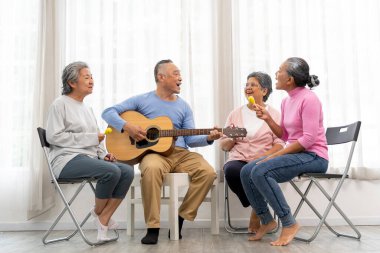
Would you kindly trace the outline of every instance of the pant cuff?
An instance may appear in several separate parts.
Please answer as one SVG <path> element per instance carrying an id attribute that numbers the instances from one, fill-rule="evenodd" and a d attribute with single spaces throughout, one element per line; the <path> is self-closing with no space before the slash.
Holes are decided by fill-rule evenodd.
<path id="1" fill-rule="evenodd" d="M 146 224 L 147 228 L 160 228 L 160 223 L 152 223 L 150 224 Z"/>
<path id="2" fill-rule="evenodd" d="M 190 216 L 184 213 L 179 212 L 179 216 L 180 216 L 185 220 L 190 221 L 194 221 L 195 219 L 195 217 Z"/>
<path id="3" fill-rule="evenodd" d="M 283 227 L 288 227 L 294 225 L 296 223 L 295 219 L 291 213 L 288 214 L 280 218 L 281 222 Z"/>
<path id="4" fill-rule="evenodd" d="M 269 223 L 274 220 L 274 219 L 271 213 L 270 212 L 266 212 L 266 213 L 258 215 L 260 218 L 262 224 L 265 225 Z"/>

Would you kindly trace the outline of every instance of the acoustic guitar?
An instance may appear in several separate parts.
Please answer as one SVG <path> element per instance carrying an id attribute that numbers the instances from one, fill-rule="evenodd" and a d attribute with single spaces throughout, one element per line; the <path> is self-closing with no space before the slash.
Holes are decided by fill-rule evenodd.
<path id="1" fill-rule="evenodd" d="M 126 111 L 120 115 L 123 119 L 132 124 L 139 126 L 147 132 L 146 139 L 137 142 L 129 136 L 127 132 L 121 133 L 113 128 L 112 126 L 108 126 L 114 130 L 106 136 L 106 145 L 108 152 L 113 153 L 116 157 L 118 161 L 133 165 L 139 163 L 143 156 L 151 152 L 159 153 L 165 156 L 169 155 L 173 151 L 175 142 L 175 137 L 179 136 L 202 135 L 208 135 L 213 129 L 173 129 L 173 124 L 170 118 L 166 116 L 162 116 L 151 119 L 147 118 L 143 115 L 135 111 Z M 247 133 L 245 128 L 229 127 L 225 128 L 219 128 L 217 129 L 227 136 L 232 138 L 245 137 Z"/>

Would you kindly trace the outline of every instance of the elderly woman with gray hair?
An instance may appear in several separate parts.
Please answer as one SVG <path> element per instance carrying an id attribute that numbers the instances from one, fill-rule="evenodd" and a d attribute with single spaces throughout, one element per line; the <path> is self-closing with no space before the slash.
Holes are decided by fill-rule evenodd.
<path id="1" fill-rule="evenodd" d="M 254 241 L 260 240 L 267 232 L 278 226 L 268 208 L 268 202 L 281 221 L 282 229 L 279 238 L 270 244 L 276 246 L 283 246 L 288 244 L 292 241 L 299 229 L 298 225 L 294 218 L 278 183 L 287 182 L 302 173 L 325 173 L 328 166 L 328 151 L 323 122 L 323 115 L 321 102 L 311 89 L 319 84 L 318 76 L 309 75 L 309 66 L 303 58 L 292 57 L 283 62 L 276 74 L 276 89 L 285 90 L 289 96 L 283 99 L 281 106 L 281 123 L 279 124 L 274 120 L 266 108 L 260 105 L 255 105 L 254 109 L 258 118 L 262 119 L 278 137 L 287 142 L 286 147 L 270 155 L 263 159 L 254 161 L 244 166 L 241 172 L 241 178 L 244 190 L 252 207 L 256 210 L 262 224 L 257 233 L 248 239 Z M 305 88 L 306 84 L 310 89 Z"/>
<path id="2" fill-rule="evenodd" d="M 240 178 L 240 172 L 243 166 L 252 161 L 264 156 L 272 154 L 283 148 L 284 142 L 275 135 L 268 126 L 261 120 L 257 118 L 253 103 L 248 101 L 253 99 L 248 97 L 253 97 L 256 104 L 266 108 L 276 122 L 280 122 L 280 113 L 275 109 L 265 103 L 272 91 L 272 81 L 268 74 L 260 72 L 254 72 L 248 75 L 246 84 L 244 89 L 244 93 L 248 103 L 233 110 L 229 115 L 226 122 L 226 126 L 235 126 L 247 128 L 247 137 L 235 139 L 224 137 L 221 138 L 220 145 L 223 150 L 229 152 L 228 159 L 224 166 L 224 172 L 226 181 L 229 187 L 238 197 L 244 207 L 251 206 L 244 191 Z M 252 208 L 248 231 L 252 233 L 256 233 L 260 226 L 260 221 L 254 209 Z"/>
<path id="3" fill-rule="evenodd" d="M 107 233 L 108 229 L 116 229 L 118 224 L 111 218 L 125 196 L 132 182 L 134 175 L 133 167 L 129 165 L 118 163 L 113 155 L 107 153 L 103 142 L 105 135 L 99 131 L 95 117 L 91 109 L 83 103 L 84 98 L 88 95 L 92 93 L 94 84 L 91 72 L 87 64 L 83 62 L 73 62 L 65 67 L 62 76 L 62 95 L 53 102 L 49 109 L 46 128 L 46 133 L 47 141 L 51 144 L 50 148 L 49 159 L 52 165 L 55 176 L 61 179 L 68 179 L 90 177 L 97 179 L 95 195 L 95 206 L 92 211 L 98 231 L 97 241 L 104 241 L 109 240 Z"/>

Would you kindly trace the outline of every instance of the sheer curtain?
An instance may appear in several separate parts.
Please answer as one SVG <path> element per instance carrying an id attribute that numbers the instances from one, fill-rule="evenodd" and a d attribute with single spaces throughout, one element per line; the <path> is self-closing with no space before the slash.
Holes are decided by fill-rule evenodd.
<path id="1" fill-rule="evenodd" d="M 377 62 L 380 57 L 380 18 L 380 2 L 375 0 L 334 0 L 328 1 L 312 0 L 308 1 L 298 0 L 241 0 L 233 2 L 233 19 L 234 27 L 233 40 L 234 44 L 233 51 L 234 63 L 239 67 L 234 70 L 234 89 L 241 91 L 247 75 L 254 70 L 260 70 L 269 73 L 275 83 L 275 73 L 281 63 L 289 57 L 296 56 L 304 58 L 310 65 L 312 74 L 318 75 L 321 83 L 315 90 L 323 104 L 325 122 L 325 126 L 344 125 L 358 120 L 362 121 L 360 137 L 352 163 L 352 174 L 353 178 L 372 179 L 380 179 L 380 162 L 377 153 L 380 136 L 378 129 L 380 123 L 375 102 L 380 90 L 376 82 L 377 78 Z M 344 150 L 334 153 L 330 152 L 330 170 L 338 170 L 345 165 Z M 282 91 L 274 91 L 269 102 L 279 108 L 281 99 L 287 95 Z M 239 102 L 245 101 L 242 94 Z"/>
<path id="2" fill-rule="evenodd" d="M 58 6 L 55 1 L 41 0 L 39 7 L 40 11 L 38 27 L 38 43 L 37 50 L 36 78 L 32 95 L 33 102 L 31 103 L 32 111 L 31 143 L 30 170 L 28 203 L 29 201 L 27 216 L 28 219 L 33 218 L 50 209 L 55 204 L 55 192 L 51 183 L 50 176 L 48 172 L 46 160 L 44 156 L 41 148 L 39 148 L 39 139 L 36 133 L 36 127 L 44 127 L 49 106 L 60 93 L 59 89 L 55 84 L 60 82 L 60 69 L 58 69 L 60 56 L 59 52 L 59 37 L 56 36 L 56 24 L 60 24 L 56 20 L 58 16 L 57 14 Z"/>
<path id="3" fill-rule="evenodd" d="M 375 103 L 380 88 L 375 82 L 377 61 L 380 57 L 380 3 L 376 0 L 312 0 L 308 1 L 296 0 L 193 0 L 131 1 L 113 0 L 55 0 L 20 0 L 16 1 L 0 1 L 0 85 L 1 89 L 0 110 L 0 150 L 3 157 L 0 166 L 0 195 L 1 203 L 9 203 L 2 211 L 0 222 L 11 220 L 22 220 L 44 211 L 53 204 L 53 192 L 46 183 L 44 169 L 35 127 L 44 124 L 48 106 L 60 93 L 60 77 L 63 67 L 72 61 L 81 60 L 89 63 L 95 80 L 94 94 L 88 97 L 86 102 L 93 107 L 101 129 L 107 127 L 100 117 L 103 109 L 134 95 L 154 89 L 153 66 L 161 59 L 171 58 L 182 70 L 183 80 L 181 96 L 192 105 L 197 128 L 211 127 L 215 124 L 223 125 L 228 112 L 244 102 L 243 89 L 246 77 L 252 70 L 261 70 L 269 73 L 272 77 L 280 64 L 289 56 L 300 56 L 306 59 L 311 67 L 311 73 L 319 76 L 322 85 L 314 90 L 323 102 L 326 126 L 338 125 L 359 120 L 363 122 L 360 138 L 353 162 L 353 176 L 357 178 L 372 179 L 380 178 L 380 162 L 377 158 L 377 147 L 380 142 L 379 123 Z M 219 169 L 218 146 L 214 145 L 198 149 L 209 162 Z M 330 154 L 332 167 L 338 169 L 344 165 L 343 152 Z M 276 90 L 268 101 L 279 108 L 280 101 L 287 94 Z"/>
<path id="4" fill-rule="evenodd" d="M 100 117 L 102 110 L 131 96 L 139 94 L 155 89 L 153 70 L 156 63 L 163 59 L 171 59 L 181 70 L 183 79 L 180 96 L 184 98 L 193 108 L 197 128 L 206 128 L 214 126 L 214 95 L 213 87 L 215 76 L 215 57 L 213 47 L 215 43 L 213 30 L 215 17 L 213 15 L 214 1 L 180 1 L 176 0 L 156 1 L 97 1 L 91 0 L 83 1 L 67 0 L 66 4 L 65 41 L 65 64 L 78 60 L 86 61 L 90 66 L 95 82 L 94 93 L 88 97 L 86 102 L 92 106 L 98 119 L 98 124 L 103 128 L 107 127 Z M 203 147 L 202 152 L 213 165 L 215 158 L 213 147 Z"/>
<path id="5" fill-rule="evenodd" d="M 0 171 L 2 175 L 0 178 L 0 196 L 2 208 L 0 221 L 8 221 L 14 219 L 24 220 L 27 217 L 29 184 L 31 177 L 32 138 L 32 123 L 34 112 L 33 104 L 34 102 L 34 93 L 37 86 L 37 69 L 39 65 L 37 54 L 39 31 L 40 1 L 36 0 L 28 1 L 0 1 L 0 86 L 1 90 L 0 109 L 0 141 L 1 139 L 0 152 L 2 155 L 0 166 Z M 32 148 L 38 149 L 37 145 Z M 36 135 L 36 131 L 34 130 L 33 134 Z"/>
<path id="6" fill-rule="evenodd" d="M 1 119 L 0 131 L 2 143 L 9 144 L 0 146 L 4 158 L 0 168 L 2 172 L 0 197 L 3 203 L 13 203 L 6 207 L 0 219 L 5 222 L 12 220 L 22 220 L 33 217 L 45 211 L 54 204 L 54 192 L 47 178 L 46 170 L 35 128 L 44 124 L 48 107 L 55 98 L 60 95 L 60 77 L 63 67 L 70 62 L 80 60 L 85 61 L 90 65 L 95 81 L 95 91 L 86 101 L 94 110 L 101 128 L 107 127 L 100 116 L 103 109 L 134 95 L 155 89 L 153 70 L 155 63 L 162 59 L 172 59 L 182 71 L 183 79 L 181 96 L 192 105 L 197 128 L 212 127 L 215 123 L 213 113 L 216 109 L 216 102 L 213 89 L 216 78 L 217 57 L 215 48 L 216 40 L 214 10 L 217 1 L 179 1 L 175 0 L 159 1 L 114 1 L 35 0 L 33 1 L 15 1 L 6 6 L 4 1 L 0 2 L 0 31 L 2 39 L 0 41 L 0 83 L 3 90 L 0 109 Z M 210 163 L 214 164 L 216 153 L 214 147 L 210 146 L 200 150 Z"/>

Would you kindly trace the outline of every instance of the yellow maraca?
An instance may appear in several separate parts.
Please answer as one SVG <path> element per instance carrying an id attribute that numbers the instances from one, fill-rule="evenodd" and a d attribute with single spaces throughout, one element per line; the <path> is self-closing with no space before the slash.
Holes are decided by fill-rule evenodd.
<path id="1" fill-rule="evenodd" d="M 256 103 L 254 97 L 253 96 L 249 96 L 248 99 L 249 102 L 253 105 Z"/>
<path id="2" fill-rule="evenodd" d="M 112 128 L 108 127 L 107 127 L 104 132 L 105 135 L 112 133 Z"/>

